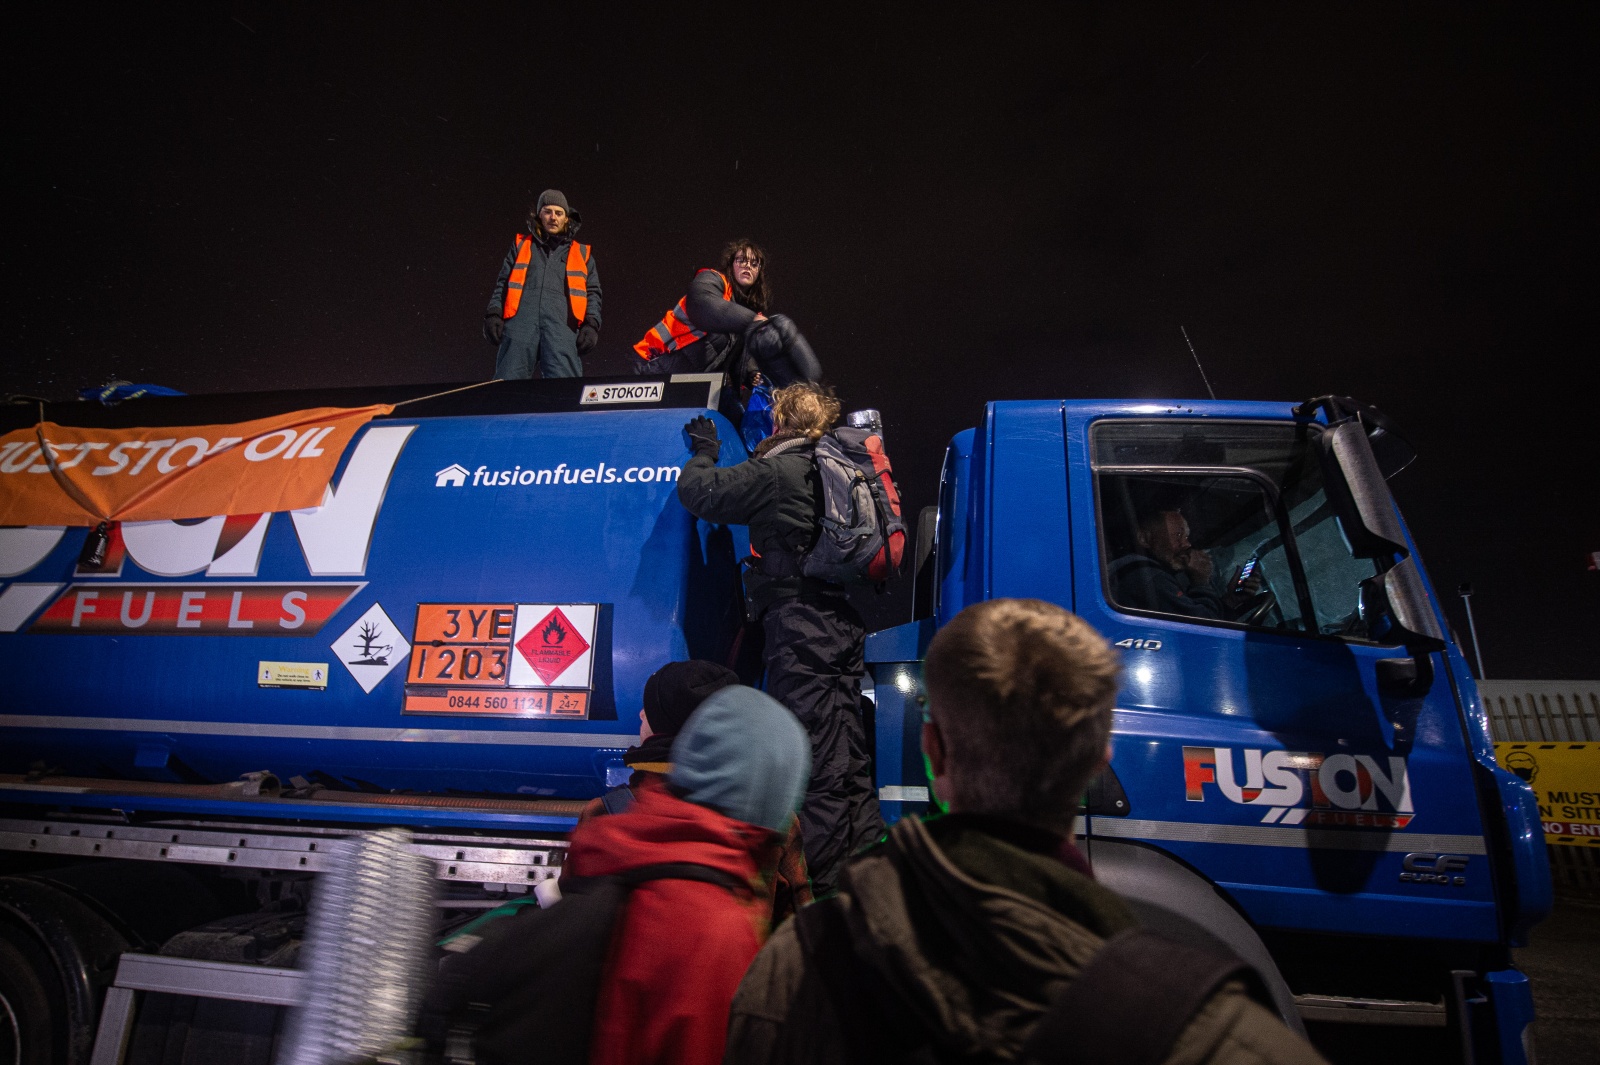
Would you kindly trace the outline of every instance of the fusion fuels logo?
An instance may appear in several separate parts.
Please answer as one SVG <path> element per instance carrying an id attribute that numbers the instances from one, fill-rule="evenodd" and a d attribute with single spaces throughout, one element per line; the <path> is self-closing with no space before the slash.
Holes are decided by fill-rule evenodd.
<path id="1" fill-rule="evenodd" d="M 1243 748 L 1237 753 L 1242 759 L 1242 776 L 1233 747 L 1183 747 L 1186 800 L 1204 803 L 1210 794 L 1218 794 L 1231 803 L 1265 808 L 1261 821 L 1265 824 L 1339 826 L 1404 829 L 1415 817 L 1406 759 L 1389 756 L 1385 767 L 1373 756 Z"/>

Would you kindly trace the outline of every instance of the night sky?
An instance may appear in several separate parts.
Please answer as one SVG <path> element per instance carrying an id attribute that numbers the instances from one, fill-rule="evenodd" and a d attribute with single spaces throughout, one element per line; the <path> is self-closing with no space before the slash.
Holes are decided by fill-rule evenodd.
<path id="1" fill-rule="evenodd" d="M 931 502 L 944 442 L 979 418 L 986 398 L 1203 398 L 1206 391 L 1179 330 L 1185 326 L 1220 397 L 1296 401 L 1332 391 L 1381 406 L 1421 453 L 1393 485 L 1456 629 L 1467 638 L 1456 585 L 1469 579 L 1490 677 L 1600 677 L 1600 573 L 1586 572 L 1587 552 L 1600 550 L 1600 489 L 1590 411 L 1596 391 L 1597 123 L 1600 5 L 1229 5 L 1223 12 L 1113 4 L 1053 9 L 971 4 L 939 20 L 908 4 L 764 18 L 752 4 L 648 16 L 597 5 L 436 6 L 219 4 L 191 8 L 61 4 L 6 22 L 8 214 L 0 391 L 60 398 L 114 376 L 199 392 L 483 380 L 493 367 L 480 318 L 501 257 L 540 189 L 561 187 L 583 217 L 605 289 L 605 329 L 590 374 L 626 373 L 632 345 L 731 237 L 748 234 L 768 246 L 777 305 L 807 332 L 847 407 L 879 406 L 910 511 Z M 904 620 L 907 597 L 899 589 L 872 610 L 875 625 Z"/>

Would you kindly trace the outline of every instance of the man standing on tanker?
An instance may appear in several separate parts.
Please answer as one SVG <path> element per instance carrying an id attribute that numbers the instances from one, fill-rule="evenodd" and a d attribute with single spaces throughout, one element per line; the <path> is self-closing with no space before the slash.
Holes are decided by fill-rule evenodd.
<path id="1" fill-rule="evenodd" d="M 694 454 L 678 478 L 678 497 L 689 512 L 708 522 L 748 525 L 753 558 L 745 574 L 746 590 L 765 637 L 766 691 L 794 713 L 810 737 L 813 767 L 799 821 L 815 895 L 834 891 L 843 859 L 884 834 L 860 716 L 860 683 L 864 670 L 865 625 L 841 586 L 802 575 L 801 563 L 820 535 L 821 484 L 814 457 L 816 443 L 839 419 L 839 404 L 829 391 L 805 381 L 778 390 L 773 396 L 774 434 L 761 443 L 752 459 L 732 467 L 716 467 L 721 444 L 713 420 L 701 415 L 684 427 Z"/>
<path id="2" fill-rule="evenodd" d="M 720 269 L 699 269 L 684 297 L 633 347 L 642 361 L 634 366 L 640 374 L 726 372 L 734 375 L 735 385 L 746 386 L 758 371 L 776 388 L 800 381 L 819 381 L 821 366 L 809 344 L 788 316 L 767 313 L 773 300 L 767 254 L 751 240 L 739 239 L 725 246 Z"/>
<path id="3" fill-rule="evenodd" d="M 483 331 L 485 338 L 498 346 L 494 375 L 495 379 L 528 379 L 537 374 L 541 378 L 582 376 L 582 358 L 597 345 L 601 323 L 601 287 L 591 248 L 574 240 L 582 219 L 559 190 L 548 189 L 541 193 L 527 221 L 528 233 L 518 233 L 504 260 L 486 310 Z"/>

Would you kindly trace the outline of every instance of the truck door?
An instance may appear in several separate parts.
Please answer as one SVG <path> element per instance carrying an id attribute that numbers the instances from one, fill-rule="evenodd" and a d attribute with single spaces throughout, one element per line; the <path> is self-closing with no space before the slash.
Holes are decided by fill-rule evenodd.
<path id="1" fill-rule="evenodd" d="M 1309 422 L 1095 416 L 1067 409 L 1074 529 L 1095 530 L 1073 543 L 1077 610 L 1124 651 L 1125 678 L 1116 716 L 1113 770 L 1127 797 L 1120 816 L 1091 816 L 1090 838 L 1131 839 L 1170 853 L 1212 880 L 1258 925 L 1297 930 L 1484 941 L 1498 939 L 1493 886 L 1464 732 L 1440 660 L 1437 680 L 1420 696 L 1394 683 L 1405 649 L 1385 642 L 1369 595 L 1378 564 L 1352 555 L 1325 486 L 1316 440 L 1325 427 Z"/>

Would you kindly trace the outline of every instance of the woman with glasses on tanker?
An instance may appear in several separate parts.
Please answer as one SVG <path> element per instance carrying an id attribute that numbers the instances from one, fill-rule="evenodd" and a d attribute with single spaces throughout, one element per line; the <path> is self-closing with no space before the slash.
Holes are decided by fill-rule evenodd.
<path id="1" fill-rule="evenodd" d="M 766 253 L 750 239 L 739 239 L 725 246 L 720 269 L 699 269 L 684 297 L 633 347 L 642 362 L 635 364 L 636 373 L 647 374 L 730 372 L 736 387 L 747 387 L 761 379 L 778 388 L 800 381 L 819 381 L 821 366 L 807 341 L 787 316 L 767 313 L 773 301 Z"/>

